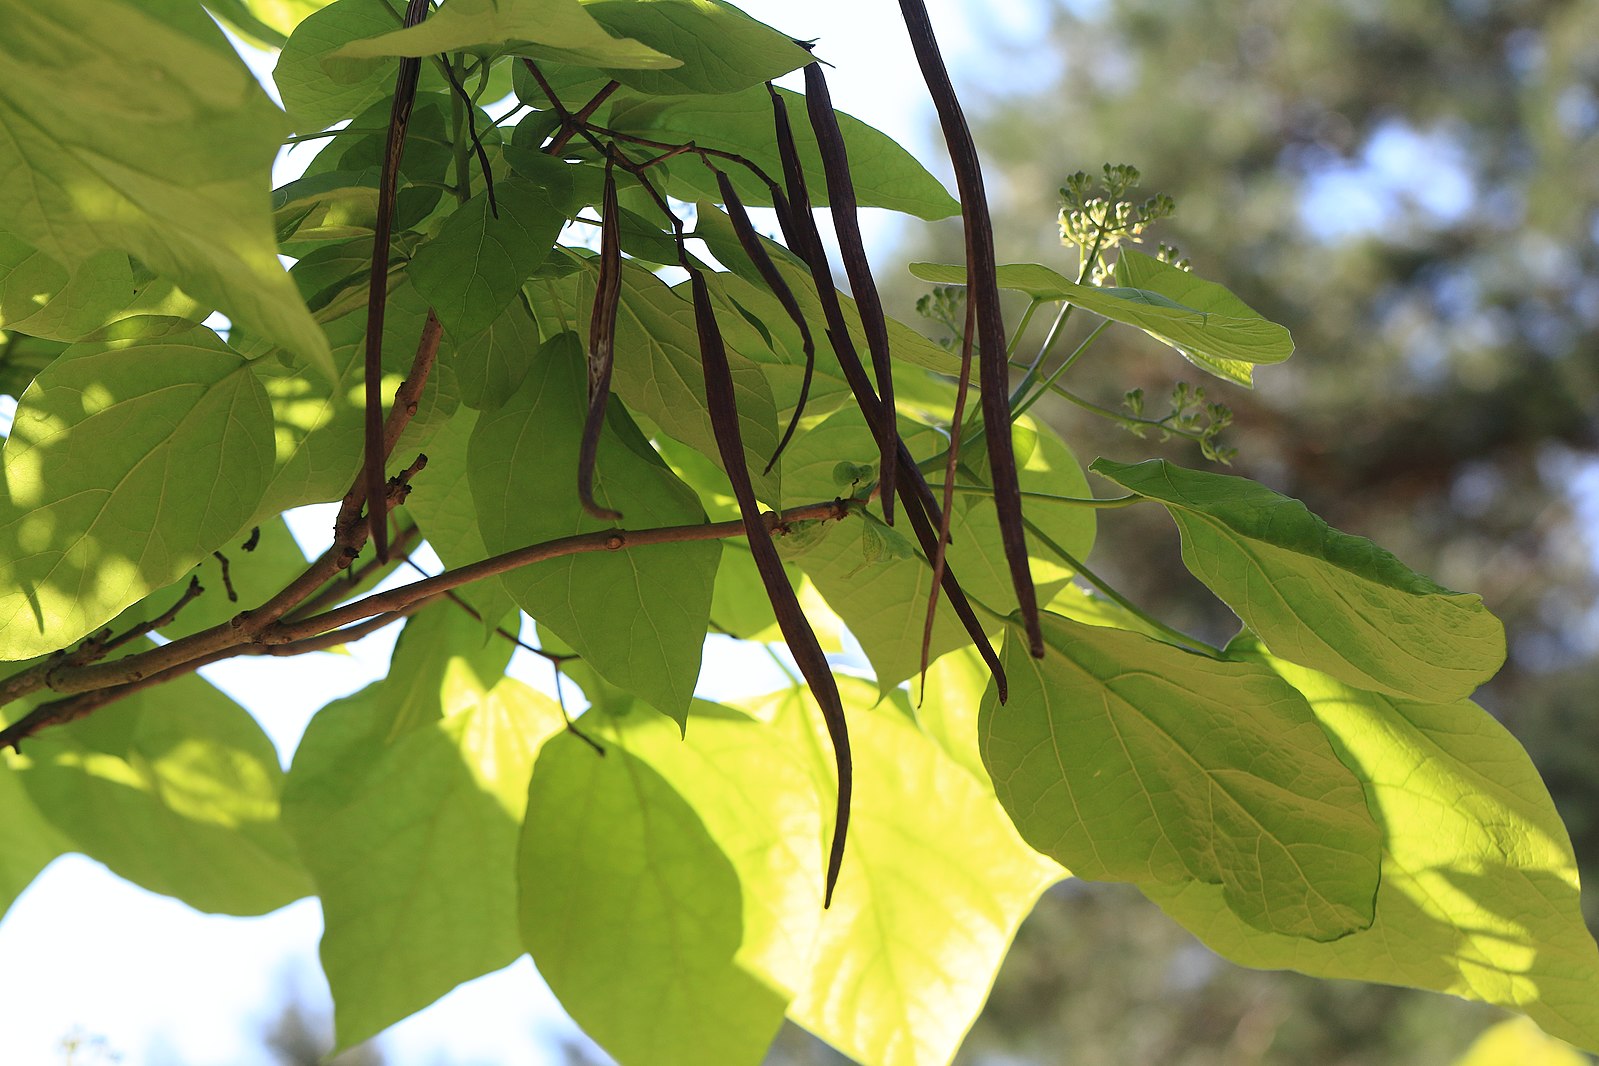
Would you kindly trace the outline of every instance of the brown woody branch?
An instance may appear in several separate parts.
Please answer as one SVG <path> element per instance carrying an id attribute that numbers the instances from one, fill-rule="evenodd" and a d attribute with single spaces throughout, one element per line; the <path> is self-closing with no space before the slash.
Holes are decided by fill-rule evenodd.
<path id="1" fill-rule="evenodd" d="M 179 641 L 110 662 L 75 664 L 64 658 L 45 670 L 28 671 L 32 685 L 10 695 L 11 699 L 45 687 L 70 697 L 44 704 L 0 732 L 0 748 L 13 747 L 46 726 L 71 721 L 127 695 L 180 677 L 213 663 L 242 655 L 297 655 L 356 640 L 411 613 L 469 583 L 546 560 L 581 553 L 615 551 L 651 545 L 730 538 L 747 533 L 742 520 L 634 530 L 606 530 L 556 539 L 505 553 L 406 586 L 371 595 L 309 618 L 287 620 L 285 610 L 268 620 L 268 611 L 284 594 L 258 609 Z M 761 515 L 768 530 L 778 535 L 793 521 L 841 519 L 860 506 L 858 501 L 837 499 Z M 308 569 L 307 574 L 329 567 L 343 555 L 339 539 L 360 540 L 365 533 L 358 506 L 348 519 L 333 548 Z M 404 474 L 389 486 L 391 502 L 405 494 Z"/>

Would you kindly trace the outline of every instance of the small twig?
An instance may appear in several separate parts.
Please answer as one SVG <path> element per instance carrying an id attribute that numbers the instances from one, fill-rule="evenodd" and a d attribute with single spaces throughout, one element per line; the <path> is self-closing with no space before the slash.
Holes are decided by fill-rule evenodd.
<path id="1" fill-rule="evenodd" d="M 241 550 L 248 552 L 254 552 L 260 543 L 261 533 L 261 527 L 258 525 L 253 527 L 249 537 L 241 545 Z"/>
<path id="2" fill-rule="evenodd" d="M 231 577 L 230 562 L 227 556 L 220 551 L 213 551 L 212 555 L 219 563 L 224 589 L 230 603 L 237 603 L 239 598 L 232 581 Z"/>
<path id="3" fill-rule="evenodd" d="M 564 117 L 562 128 L 546 149 L 547 154 L 555 155 L 563 151 L 573 135 L 577 133 L 579 127 L 586 126 L 587 122 L 609 96 L 620 87 L 620 83 L 614 80 L 608 82 L 576 112 Z"/>
<path id="4" fill-rule="evenodd" d="M 307 599 L 284 617 L 289 620 L 305 617 L 335 605 L 353 595 L 353 590 L 366 582 L 376 574 L 390 566 L 399 557 L 410 551 L 421 538 L 420 529 L 413 525 L 402 529 L 391 538 L 391 563 L 387 564 L 371 559 L 359 565 L 348 568 L 343 575 L 335 578 L 313 596 Z"/>

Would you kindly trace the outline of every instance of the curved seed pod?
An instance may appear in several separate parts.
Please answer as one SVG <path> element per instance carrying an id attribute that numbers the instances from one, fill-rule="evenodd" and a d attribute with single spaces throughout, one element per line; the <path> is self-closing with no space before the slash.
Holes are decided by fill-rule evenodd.
<path id="1" fill-rule="evenodd" d="M 895 412 L 890 348 L 884 311 L 865 250 L 858 218 L 858 208 L 845 144 L 820 63 L 812 62 L 804 67 L 807 111 L 819 146 L 834 224 L 846 273 L 860 314 L 873 364 L 878 396 L 885 412 Z M 896 484 L 897 427 L 893 416 L 882 420 L 879 433 L 882 483 L 887 487 Z M 885 523 L 893 524 L 893 492 L 884 492 L 882 499 Z"/>
<path id="2" fill-rule="evenodd" d="M 785 574 L 769 530 L 759 510 L 745 461 L 730 367 L 705 280 L 698 269 L 690 268 L 690 279 L 708 408 L 720 454 L 743 519 L 747 540 L 783 636 L 820 707 L 833 746 L 838 778 L 838 794 L 833 837 L 826 872 L 825 903 L 829 903 L 840 871 L 849 817 L 853 778 L 847 724 L 834 677 L 812 629 Z"/>
<path id="3" fill-rule="evenodd" d="M 974 303 L 983 417 L 1002 541 L 1033 657 L 1042 658 L 1044 650 L 1035 592 L 1029 568 L 1018 475 L 1010 432 L 1009 379 L 1005 332 L 997 282 L 994 239 L 978 154 L 946 69 L 923 0 L 899 0 L 917 60 L 934 103 L 956 175 L 966 232 L 969 299 Z"/>
<path id="4" fill-rule="evenodd" d="M 827 335 L 861 412 L 875 435 L 884 414 L 854 348 L 810 208 L 810 202 L 784 102 L 768 82 L 774 109 L 774 123 L 788 192 L 785 212 L 778 213 L 788 245 L 800 255 L 810 269 L 827 324 Z M 934 527 L 943 525 L 942 513 L 917 465 L 900 439 L 895 485 L 883 485 L 884 493 L 897 491 L 926 558 L 933 559 L 938 551 L 938 536 Z M 953 571 L 946 565 L 939 585 L 994 677 L 1001 702 L 1007 698 L 1008 686 L 1003 668 Z"/>
<path id="5" fill-rule="evenodd" d="M 728 175 L 720 169 L 712 166 L 736 237 L 763 280 L 800 332 L 805 360 L 805 367 L 796 408 L 784 433 L 762 473 L 768 473 L 776 463 L 794 434 L 805 409 L 813 377 L 815 362 L 815 345 L 809 327 L 794 295 L 763 245 Z"/>
<path id="6" fill-rule="evenodd" d="M 591 314 L 587 361 L 588 407 L 579 450 L 578 489 L 581 506 L 593 517 L 607 521 L 620 520 L 622 513 L 598 505 L 593 498 L 593 479 L 606 408 L 609 399 L 621 281 L 620 214 L 612 159 L 608 158 L 604 172 L 600 254 L 595 297 Z"/>
<path id="7" fill-rule="evenodd" d="M 381 389 L 383 329 L 387 296 L 387 277 L 397 186 L 397 175 L 420 73 L 420 58 L 407 57 L 400 60 L 381 171 L 370 274 L 364 369 L 365 393 L 364 450 L 364 477 L 370 535 L 379 561 L 387 563 L 388 551 L 386 493 L 384 430 Z M 429 0 L 409 0 L 402 24 L 407 28 L 421 23 L 429 13 Z"/>

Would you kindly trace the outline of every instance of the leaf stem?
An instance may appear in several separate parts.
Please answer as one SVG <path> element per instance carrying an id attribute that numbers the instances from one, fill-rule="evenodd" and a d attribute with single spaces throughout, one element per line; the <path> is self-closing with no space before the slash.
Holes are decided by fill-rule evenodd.
<path id="1" fill-rule="evenodd" d="M 1117 509 L 1143 502 L 1147 499 L 1137 494 L 1105 499 L 1072 497 L 1028 491 L 1022 491 L 1020 495 L 1024 498 L 1096 509 Z M 989 486 L 956 484 L 953 491 L 971 494 L 992 495 L 993 490 Z M 941 489 L 947 487 L 943 484 L 931 484 L 930 488 Z"/>
<path id="2" fill-rule="evenodd" d="M 1012 415 L 1013 419 L 1021 416 L 1043 395 L 1052 388 L 1063 375 L 1086 351 L 1089 347 L 1111 323 L 1107 318 L 1092 330 L 1077 347 L 1050 375 L 1032 395 L 1017 405 L 1016 401 L 1025 386 L 1019 387 L 1012 399 L 1013 410 Z"/>
<path id="3" fill-rule="evenodd" d="M 1078 558 L 1059 544 L 1029 519 L 1024 518 L 1028 531 L 1098 591 L 1158 632 L 1187 649 L 1214 659 L 1223 659 L 1221 651 L 1205 642 L 1177 630 L 1144 611 L 1089 568 Z"/>

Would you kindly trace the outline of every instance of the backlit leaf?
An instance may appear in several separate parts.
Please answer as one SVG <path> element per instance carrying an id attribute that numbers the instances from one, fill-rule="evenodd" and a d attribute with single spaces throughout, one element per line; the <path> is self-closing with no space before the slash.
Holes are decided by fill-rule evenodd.
<path id="1" fill-rule="evenodd" d="M 352 42 L 340 50 L 337 57 L 423 56 L 460 51 L 516 54 L 609 68 L 658 69 L 677 66 L 680 62 L 633 40 L 613 38 L 576 0 L 453 0 L 419 25 Z"/>
<path id="2" fill-rule="evenodd" d="M 0 915 L 4 914 L 19 895 L 53 859 L 71 849 L 72 845 L 42 814 L 24 789 L 20 774 L 12 768 L 17 758 L 8 753 L 0 756 L 0 810 L 5 812 L 0 821 Z"/>
<path id="3" fill-rule="evenodd" d="M 1027 841 L 1083 878 L 1218 885 L 1221 900 L 1251 926 L 1311 940 L 1334 940 L 1370 926 L 1378 876 L 1379 835 L 1356 777 L 1338 759 L 1300 693 L 1262 666 L 1207 659 L 1132 633 L 1076 623 L 1046 612 L 1043 617 L 1046 655 L 1039 661 L 1026 654 L 1024 641 L 1006 639 L 1003 661 L 1010 683 L 1009 701 L 1001 707 L 992 688 L 985 695 L 980 723 L 983 757 L 1000 800 Z"/>
<path id="4" fill-rule="evenodd" d="M 272 423 L 266 395 L 245 361 L 206 328 L 177 324 L 169 335 L 141 338 L 150 318 L 126 322 L 130 339 L 87 342 L 72 347 L 37 378 L 22 398 L 4 452 L 4 495 L 0 497 L 0 657 L 18 660 L 58 648 L 92 631 L 153 590 L 170 584 L 237 533 L 256 510 L 271 471 Z"/>
<path id="5" fill-rule="evenodd" d="M 48 4 L 3 0 L 0 14 L 0 215 L 5 229 L 69 270 L 107 248 L 130 253 L 198 298 L 224 311 L 235 324 L 274 340 L 324 370 L 329 369 L 327 344 L 279 262 L 269 215 L 270 166 L 287 124 L 219 30 L 198 5 L 176 2 L 136 3 L 131 0 L 61 0 Z"/>
<path id="6" fill-rule="evenodd" d="M 728 93 L 763 84 L 810 62 L 810 54 L 785 35 L 753 19 L 723 0 L 657 0 L 643 5 L 634 0 L 589 0 L 584 10 L 614 35 L 633 39 L 681 61 L 681 65 L 659 69 L 619 69 L 609 72 L 622 84 L 642 92 L 658 94 Z"/>
<path id="7" fill-rule="evenodd" d="M 544 746 L 533 774 L 518 864 L 522 936 L 540 972 L 572 1017 L 624 1066 L 758 1066 L 781 1022 L 787 995 L 739 963 L 745 948 L 745 913 L 762 905 L 746 899 L 737 869 L 712 834 L 706 819 L 649 762 L 620 745 L 609 745 L 603 758 L 573 735 L 559 735 Z M 687 743 L 697 741 L 697 720 Z"/>
<path id="8" fill-rule="evenodd" d="M 601 676 L 681 721 L 696 682 L 720 546 L 713 541 L 577 554 L 538 563 L 505 575 L 500 579 L 520 607 L 578 651 Z M 577 458 L 586 400 L 583 355 L 575 334 L 561 334 L 539 350 L 523 386 L 498 411 L 481 413 L 469 447 L 470 480 L 482 537 L 489 552 L 500 552 L 580 533 L 612 528 L 581 510 L 576 491 Z M 703 522 L 705 515 L 692 491 L 667 468 L 614 406 L 600 444 L 594 500 L 623 513 L 622 528 L 640 529 Z"/>
<path id="9" fill-rule="evenodd" d="M 175 897 L 201 911 L 239 915 L 264 914 L 311 892 L 311 885 L 278 818 L 282 775 L 277 752 L 253 717 L 198 676 L 186 675 L 156 688 L 136 692 L 80 721 L 56 727 L 33 738 L 13 764 L 34 803 L 77 850 L 107 865 L 113 872 L 149 890 Z"/>
<path id="10" fill-rule="evenodd" d="M 1382 871 L 1372 926 L 1329 944 L 1281 936 L 1242 923 L 1224 907 L 1218 887 L 1199 883 L 1138 887 L 1215 951 L 1243 965 L 1426 988 L 1523 1011 L 1551 1034 L 1599 1050 L 1599 1002 L 1591 992 L 1599 978 L 1599 951 L 1582 918 L 1576 864 L 1565 829 L 1535 768 L 1515 739 L 1488 714 L 1467 700 L 1444 704 L 1409 702 L 1352 689 L 1324 675 L 1274 659 L 1263 661 L 1302 691 L 1341 758 L 1358 775 L 1382 832 Z"/>
<path id="11" fill-rule="evenodd" d="M 118 251 L 99 252 L 76 264 L 76 269 L 71 271 L 26 243 L 0 232 L 0 329 L 66 342 L 76 342 L 106 323 L 131 302 L 135 293 L 132 269 L 126 254 Z"/>
<path id="12" fill-rule="evenodd" d="M 447 602 L 412 621 L 396 652 L 395 676 L 324 708 L 313 720 L 298 748 L 284 793 L 284 816 L 321 896 L 325 926 L 320 955 L 334 996 L 339 1046 L 352 1046 L 434 1001 L 455 985 L 508 964 L 522 952 L 516 917 L 515 855 L 534 756 L 543 740 L 563 727 L 554 703 L 511 678 L 492 683 L 494 652 L 483 662 L 481 627 Z M 426 652 L 430 660 L 421 670 L 398 659 Z"/>
<path id="13" fill-rule="evenodd" d="M 990 790 L 913 725 L 903 693 L 893 693 L 879 705 L 876 686 L 859 679 L 838 679 L 848 713 L 855 764 L 855 788 L 849 836 L 831 908 L 823 914 L 808 979 L 789 1008 L 789 1018 L 852 1057 L 875 1066 L 939 1066 L 949 1062 L 983 1004 L 1016 929 L 1045 888 L 1065 875 L 1060 867 L 1023 844 Z M 808 697 L 793 691 L 750 702 L 750 706 L 810 759 L 813 776 L 830 808 L 834 769 L 822 725 Z"/>
<path id="14" fill-rule="evenodd" d="M 999 285 L 1044 300 L 1063 300 L 1117 322 L 1133 325 L 1175 348 L 1197 366 L 1234 383 L 1251 388 L 1253 365 L 1281 362 L 1293 353 L 1293 343 L 1287 329 L 1263 318 L 1221 286 L 1133 250 L 1121 249 L 1115 270 L 1116 287 L 1101 287 L 1073 282 L 1052 269 L 1038 264 L 1003 265 L 998 268 Z M 963 265 L 912 263 L 910 270 L 918 279 L 942 285 L 965 285 L 966 271 Z"/>
<path id="15" fill-rule="evenodd" d="M 1158 459 L 1130 466 L 1101 459 L 1091 468 L 1130 490 L 1164 504 L 1181 531 L 1183 559 L 1189 570 L 1230 606 L 1276 655 L 1328 673 L 1352 685 L 1412 699 L 1451 701 L 1468 695 L 1496 672 L 1506 655 L 1503 627 L 1474 594 L 1453 593 L 1411 570 L 1391 554 L 1369 541 L 1334 530 L 1299 503 L 1245 478 L 1184 469 Z"/>

